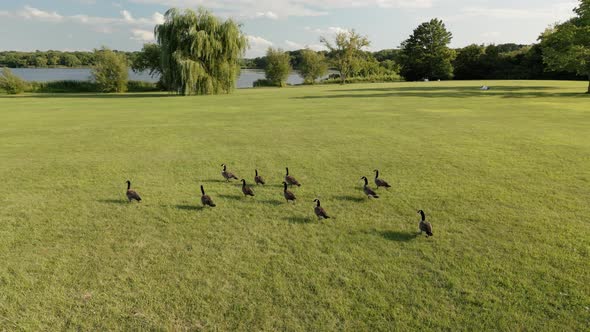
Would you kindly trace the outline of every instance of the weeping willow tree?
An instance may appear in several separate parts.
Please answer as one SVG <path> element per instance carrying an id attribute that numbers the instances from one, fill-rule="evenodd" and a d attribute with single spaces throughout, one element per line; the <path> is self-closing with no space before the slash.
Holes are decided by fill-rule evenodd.
<path id="1" fill-rule="evenodd" d="M 204 9 L 200 9 L 196 12 L 192 10 L 181 11 L 173 8 L 166 12 L 164 23 L 156 26 L 154 30 L 157 42 L 161 48 L 161 64 L 163 84 L 168 90 L 182 95 L 230 93 L 235 87 L 235 83 L 240 71 L 239 61 L 243 56 L 248 44 L 246 36 L 242 33 L 240 26 L 231 20 L 222 21 Z"/>

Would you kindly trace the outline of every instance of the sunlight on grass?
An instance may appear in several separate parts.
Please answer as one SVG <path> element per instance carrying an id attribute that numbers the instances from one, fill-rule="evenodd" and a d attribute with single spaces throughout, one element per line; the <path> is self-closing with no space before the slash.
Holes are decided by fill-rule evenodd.
<path id="1" fill-rule="evenodd" d="M 32 95 L 0 99 L 0 330 L 127 330 L 131 329 L 210 330 L 492 330 L 587 330 L 590 304 L 590 206 L 590 115 L 584 82 L 527 82 L 503 81 L 377 84 L 241 90 L 232 95 L 181 98 L 164 95 Z M 381 199 L 367 199 L 362 192 L 361 176 L 372 178 L 375 167 L 393 188 L 379 191 Z M 298 197 L 296 204 L 286 204 L 281 186 L 286 165 L 303 186 L 291 189 Z M 220 163 L 253 186 L 256 196 L 244 198 L 239 182 L 226 183 L 221 176 Z M 423 209 L 434 228 L 434 238 L 418 236 L 419 209 Z M 141 204 L 126 202 L 125 191 L 128 178 L 144 200 Z M 312 210 L 317 197 L 333 219 L 318 221 Z M 201 208 L 199 187 L 201 183 L 218 207 Z M 265 187 L 253 185 L 254 168 L 268 181 Z M 477 90 L 483 83 L 492 86 L 490 92 Z"/>

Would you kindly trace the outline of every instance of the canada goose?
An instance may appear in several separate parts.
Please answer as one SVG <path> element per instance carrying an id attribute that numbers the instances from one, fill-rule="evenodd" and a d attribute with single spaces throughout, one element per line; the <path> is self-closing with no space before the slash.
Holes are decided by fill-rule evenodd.
<path id="1" fill-rule="evenodd" d="M 142 199 L 141 198 L 138 193 L 134 190 L 130 189 L 131 187 L 131 183 L 129 180 L 125 182 L 127 183 L 127 188 L 126 195 L 130 203 L 131 202 L 134 200 L 138 201 L 136 202 L 141 202 Z"/>
<path id="2" fill-rule="evenodd" d="M 254 196 L 254 192 L 253 191 L 250 187 L 246 185 L 246 180 L 244 179 L 242 179 L 242 191 L 245 196 Z"/>
<path id="3" fill-rule="evenodd" d="M 432 227 L 432 225 L 428 222 L 425 221 L 425 215 L 424 211 L 420 210 L 417 213 L 421 214 L 421 220 L 419 224 L 420 234 L 424 231 L 427 235 L 427 237 L 433 236 Z"/>
<path id="4" fill-rule="evenodd" d="M 202 185 L 200 187 L 202 195 L 201 200 L 203 206 L 207 206 L 214 207 L 216 206 L 212 200 L 210 196 L 206 195 L 204 189 Z"/>
<path id="5" fill-rule="evenodd" d="M 221 164 L 223 167 L 222 175 L 226 180 L 228 182 L 232 179 L 239 179 L 232 173 L 227 171 L 227 168 L 225 164 Z"/>
<path id="6" fill-rule="evenodd" d="M 320 205 L 320 201 L 319 199 L 315 199 L 314 202 L 317 202 L 317 206 L 314 209 L 314 211 L 316 215 L 319 219 L 328 219 L 330 218 L 327 214 L 325 210 Z"/>
<path id="7" fill-rule="evenodd" d="M 290 185 L 295 185 L 299 187 L 302 185 L 294 178 L 295 177 L 289 175 L 289 170 L 287 167 L 286 170 L 285 182 Z"/>
<path id="8" fill-rule="evenodd" d="M 368 180 L 366 176 L 363 176 L 361 179 L 365 181 L 363 189 L 364 192 L 368 197 L 379 198 L 379 197 L 372 189 L 368 187 Z"/>
<path id="9" fill-rule="evenodd" d="M 374 180 L 377 187 L 378 188 L 382 187 L 386 188 L 390 188 L 391 187 L 386 181 L 379 178 L 379 170 L 374 170 L 375 174 L 375 178 Z"/>
<path id="10" fill-rule="evenodd" d="M 295 202 L 296 198 L 294 194 L 288 190 L 288 184 L 285 182 L 281 183 L 284 185 L 284 196 L 287 201 L 287 202 L 291 201 Z"/>
<path id="11" fill-rule="evenodd" d="M 255 173 L 255 181 L 256 185 L 262 184 L 260 185 L 265 185 L 265 181 L 264 181 L 263 177 L 258 175 L 258 171 L 256 168 Z"/>

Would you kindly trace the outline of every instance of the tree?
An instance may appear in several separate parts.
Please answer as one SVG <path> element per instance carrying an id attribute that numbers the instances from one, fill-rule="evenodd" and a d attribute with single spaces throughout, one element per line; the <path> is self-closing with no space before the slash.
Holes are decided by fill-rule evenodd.
<path id="1" fill-rule="evenodd" d="M 354 75 L 359 69 L 360 63 L 364 57 L 363 49 L 371 45 L 367 37 L 359 34 L 354 30 L 349 30 L 349 31 L 337 33 L 333 44 L 324 37 L 321 37 L 321 42 L 329 49 L 333 64 L 340 73 L 341 84 L 344 84 L 347 78 Z"/>
<path id="2" fill-rule="evenodd" d="M 285 52 L 281 49 L 277 49 L 269 48 L 266 54 L 266 59 L 265 75 L 266 79 L 270 81 L 273 85 L 281 87 L 285 85 L 292 68 L 291 67 L 289 54 Z"/>
<path id="3" fill-rule="evenodd" d="M 74 55 L 69 53 L 65 53 L 62 57 L 61 62 L 62 65 L 68 67 L 77 67 L 81 65 L 82 64 L 78 58 L 78 57 Z"/>
<path id="4" fill-rule="evenodd" d="M 135 72 L 139 72 L 148 71 L 150 76 L 155 77 L 153 76 L 161 75 L 162 71 L 161 62 L 161 49 L 159 45 L 151 43 L 147 43 L 149 44 L 144 44 L 142 50 L 136 54 L 132 62 L 131 68 Z"/>
<path id="5" fill-rule="evenodd" d="M 581 0 L 579 6 L 573 10 L 578 15 L 562 24 L 557 25 L 553 28 L 547 29 L 540 37 L 543 54 L 543 59 L 548 68 L 552 70 L 572 72 L 588 77 L 589 84 L 587 92 L 590 94 L 590 0 Z"/>
<path id="6" fill-rule="evenodd" d="M 48 63 L 48 59 L 44 56 L 36 56 L 34 62 L 35 60 L 34 66 L 40 68 L 42 68 L 47 67 Z"/>
<path id="7" fill-rule="evenodd" d="M 240 26 L 231 20 L 222 21 L 204 9 L 200 9 L 196 12 L 192 10 L 181 11 L 177 9 L 170 9 L 165 14 L 165 22 L 155 27 L 156 40 L 161 49 L 161 59 L 162 79 L 164 84 L 169 90 L 182 95 L 230 93 L 235 87 L 235 83 L 240 71 L 240 59 L 243 55 L 248 44 L 245 34 L 241 31 Z"/>
<path id="8" fill-rule="evenodd" d="M 452 41 L 452 36 L 451 32 L 447 31 L 446 27 L 442 20 L 437 19 L 433 19 L 428 22 L 423 23 L 415 29 L 412 35 L 405 41 L 401 45 L 402 76 L 409 80 L 413 81 L 427 78 L 430 79 L 449 79 L 453 77 L 453 69 L 452 62 L 455 57 L 455 51 L 449 49 L 448 44 Z"/>
<path id="9" fill-rule="evenodd" d="M 325 58 L 324 53 L 319 53 L 309 49 L 304 49 L 301 53 L 302 58 L 299 70 L 304 79 L 305 83 L 312 84 L 318 79 L 326 75 L 328 68 Z"/>
<path id="10" fill-rule="evenodd" d="M 454 78 L 460 80 L 468 80 L 490 78 L 486 76 L 488 73 L 483 63 L 483 58 L 485 54 L 486 47 L 482 45 L 473 44 L 463 48 L 458 51 L 456 58 L 453 63 L 454 71 Z"/>
<path id="11" fill-rule="evenodd" d="M 100 90 L 104 92 L 124 92 L 127 90 L 128 76 L 128 72 L 127 59 L 124 54 L 116 53 L 107 48 L 104 47 L 100 49 L 95 49 L 95 63 L 92 68 L 92 75 Z"/>

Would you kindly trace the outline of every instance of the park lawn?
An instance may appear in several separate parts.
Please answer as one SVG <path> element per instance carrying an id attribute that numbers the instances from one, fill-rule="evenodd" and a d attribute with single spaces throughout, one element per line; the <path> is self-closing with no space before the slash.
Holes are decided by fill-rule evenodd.
<path id="1" fill-rule="evenodd" d="M 0 330 L 276 330 L 299 331 L 344 330 L 354 331 L 429 330 L 546 330 L 579 331 L 590 329 L 590 96 L 584 95 L 586 82 L 522 81 L 373 84 L 238 90 L 230 96 L 178 97 L 161 94 L 87 95 L 27 95 L 0 99 Z M 238 182 L 226 184 L 220 175 L 222 163 L 252 184 L 255 167 L 267 179 L 267 186 L 255 188 L 256 198 L 243 198 Z M 394 187 L 375 200 L 363 197 L 360 176 L 372 176 L 376 167 Z M 293 189 L 298 198 L 297 204 L 285 204 L 281 184 L 286 165 L 303 185 Z M 434 228 L 434 238 L 418 236 L 418 209 L 424 209 Z M 141 204 L 125 202 L 125 182 L 129 178 L 144 200 Z M 318 221 L 312 211 L 317 196 L 333 219 Z M 217 208 L 200 208 L 200 183 L 217 204 Z M 482 84 L 490 84 L 492 91 L 478 91 Z"/>

